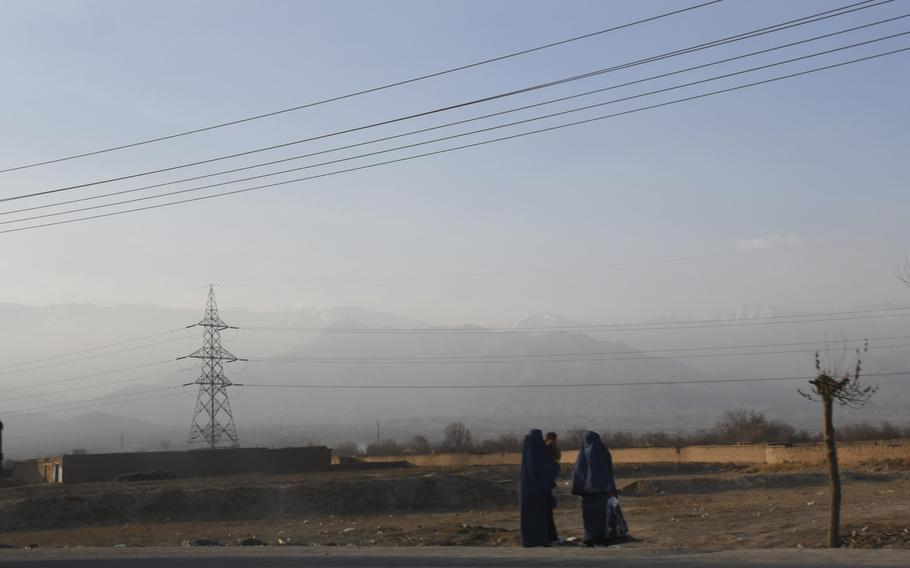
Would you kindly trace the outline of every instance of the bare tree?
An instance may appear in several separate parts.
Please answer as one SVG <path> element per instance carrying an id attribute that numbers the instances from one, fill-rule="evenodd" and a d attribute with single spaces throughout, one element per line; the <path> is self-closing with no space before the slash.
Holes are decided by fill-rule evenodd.
<path id="1" fill-rule="evenodd" d="M 868 339 L 862 348 L 856 348 L 856 361 L 850 370 L 844 370 L 843 358 L 840 365 L 823 366 L 819 352 L 815 353 L 816 377 L 809 381 L 812 388 L 810 392 L 799 391 L 801 395 L 810 400 L 821 402 L 823 406 L 824 426 L 824 441 L 827 451 L 827 460 L 829 468 L 830 508 L 828 535 L 828 546 L 834 548 L 840 547 L 839 525 L 842 490 L 838 464 L 835 431 L 833 424 L 833 404 L 850 407 L 860 407 L 866 404 L 878 388 L 873 385 L 863 385 L 860 381 L 864 355 L 868 352 Z"/>
<path id="2" fill-rule="evenodd" d="M 897 278 L 907 286 L 910 287 L 910 256 L 906 256 L 904 263 L 896 269 L 894 273 Z"/>
<path id="3" fill-rule="evenodd" d="M 448 424 L 444 431 L 444 439 L 442 444 L 442 448 L 447 451 L 458 452 L 469 450 L 472 446 L 472 436 L 470 431 L 462 422 L 456 422 Z"/>
<path id="4" fill-rule="evenodd" d="M 561 445 L 565 450 L 571 450 L 580 449 L 583 445 L 583 440 L 584 434 L 588 431 L 583 428 L 578 427 L 567 430 L 560 440 L 562 440 Z"/>
<path id="5" fill-rule="evenodd" d="M 412 439 L 410 443 L 410 449 L 416 454 L 431 454 L 431 447 L 430 443 L 426 437 L 417 433 Z"/>
<path id="6" fill-rule="evenodd" d="M 768 420 L 763 412 L 745 408 L 736 408 L 730 411 L 725 412 L 721 420 L 715 425 L 714 432 L 716 442 L 724 444 L 769 442 L 774 443 L 786 443 L 795 436 L 795 429 L 790 425 L 778 420 Z"/>

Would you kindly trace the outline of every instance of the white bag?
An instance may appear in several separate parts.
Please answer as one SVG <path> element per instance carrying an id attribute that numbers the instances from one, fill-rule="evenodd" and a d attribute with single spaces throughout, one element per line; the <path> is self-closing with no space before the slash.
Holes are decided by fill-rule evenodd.
<path id="1" fill-rule="evenodd" d="M 615 541 L 621 540 L 628 536 L 628 526 L 623 515 L 618 498 L 614 496 L 608 499 L 607 522 L 607 527 L 606 536 L 608 540 Z"/>

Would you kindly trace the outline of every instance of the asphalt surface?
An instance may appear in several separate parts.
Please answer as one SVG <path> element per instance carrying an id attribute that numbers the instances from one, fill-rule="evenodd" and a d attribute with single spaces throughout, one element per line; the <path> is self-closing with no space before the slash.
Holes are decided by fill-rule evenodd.
<path id="1" fill-rule="evenodd" d="M 8 550 L 0 551 L 0 565 L 34 568 L 94 567 L 113 568 L 287 568 L 305 567 L 326 568 L 353 567 L 456 567 L 607 566 L 619 568 L 680 568 L 740 566 L 754 568 L 793 568 L 811 566 L 831 568 L 851 568 L 857 566 L 910 567 L 910 550 L 748 550 L 712 552 L 654 550 L 650 551 L 613 549 L 535 549 L 448 547 L 444 548 L 363 548 L 327 549 L 323 547 L 303 548 L 281 548 L 160 549 L 154 548 L 116 549 L 60 549 Z"/>

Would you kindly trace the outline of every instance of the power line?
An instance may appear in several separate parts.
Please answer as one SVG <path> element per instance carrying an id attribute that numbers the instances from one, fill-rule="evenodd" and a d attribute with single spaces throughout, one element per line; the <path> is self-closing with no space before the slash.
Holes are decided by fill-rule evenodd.
<path id="1" fill-rule="evenodd" d="M 589 78 L 614 71 L 652 62 L 774 32 L 883 5 L 894 0 L 883 0 L 881 2 L 844 11 L 856 4 L 807 16 L 779 24 L 726 37 L 721 39 L 627 63 L 525 87 L 459 103 L 369 124 L 316 136 L 255 149 L 138 173 L 20 195 L 0 198 L 0 203 L 62 192 L 187 168 L 263 152 L 365 130 L 462 108 Z"/>
<path id="2" fill-rule="evenodd" d="M 383 142 L 513 113 L 617 89 L 775 51 L 907 18 L 910 13 L 810 38 L 657 75 L 522 106 L 429 127 L 318 151 L 216 172 L 101 194 L 0 212 L 1 216 L 96 200 L 239 172 Z M 332 161 L 242 178 L 129 200 L 5 221 L 0 224 L 9 224 L 50 217 L 192 192 L 304 170 L 424 145 L 508 127 L 625 101 L 789 63 L 906 35 L 910 32 L 903 32 L 775 63 L 703 80 L 631 96 L 529 119 L 407 145 Z"/>
<path id="3" fill-rule="evenodd" d="M 662 361 L 664 357 L 646 355 L 638 357 L 609 357 L 603 356 L 581 357 L 539 358 L 535 356 L 494 359 L 487 360 L 452 357 L 448 359 L 442 358 L 434 360 L 428 358 L 411 360 L 353 359 L 343 359 L 329 360 L 284 358 L 250 359 L 255 362 L 295 363 L 338 364 L 370 364 L 419 365 L 460 365 L 483 364 L 508 364 L 573 363 L 617 361 Z M 807 354 L 807 350 L 783 350 L 759 352 L 753 351 L 725 353 L 691 354 L 673 355 L 672 359 L 693 359 L 728 357 L 759 356 L 790 354 Z M 884 349 L 907 348 L 909 344 L 868 347 L 871 349 Z"/>
<path id="4" fill-rule="evenodd" d="M 635 331 L 649 331 L 657 329 L 689 329 L 701 327 L 732 327 L 742 325 L 746 326 L 781 323 L 810 323 L 873 318 L 902 317 L 910 316 L 910 306 L 904 307 L 826 312 L 818 312 L 810 314 L 799 314 L 737 318 L 733 320 L 720 318 L 693 320 L 670 320 L 634 323 L 626 322 L 551 326 L 483 328 L 336 328 L 256 326 L 238 326 L 242 329 L 250 331 L 325 333 L 434 334 L 540 333 L 599 331 L 610 331 L 628 329 Z"/>
<path id="5" fill-rule="evenodd" d="M 325 389 L 330 390 L 480 390 L 503 389 L 570 388 L 591 388 L 637 386 L 641 387 L 709 384 L 779 382 L 815 379 L 810 375 L 802 377 L 773 377 L 717 379 L 624 381 L 589 383 L 553 383 L 519 384 L 451 385 L 377 385 L 313 384 L 308 385 L 294 384 L 234 384 L 238 386 L 257 388 Z M 44 410 L 54 409 L 58 412 L 77 410 L 97 406 L 135 402 L 182 394 L 187 394 L 183 391 L 121 400 L 110 400 L 128 396 L 143 395 L 148 393 L 174 390 L 182 387 L 172 386 L 140 392 L 125 394 L 34 408 L 27 411 L 4 414 L 12 418 L 37 414 L 42 414 Z M 910 375 L 910 371 L 873 373 L 869 378 L 882 377 L 892 377 Z M 103 401 L 95 404 L 83 404 L 83 402 Z M 67 405 L 71 407 L 59 409 Z"/>
<path id="6" fill-rule="evenodd" d="M 694 351 L 716 351 L 730 349 L 758 348 L 763 346 L 738 347 L 710 347 L 655 350 L 606 351 L 571 353 L 541 353 L 506 355 L 454 356 L 415 356 L 348 358 L 311 358 L 277 357 L 250 358 L 250 362 L 283 363 L 376 364 L 475 364 L 534 363 L 620 361 L 649 360 L 653 361 L 665 359 L 730 357 L 774 355 L 796 353 L 807 353 L 807 349 L 764 351 L 743 351 L 728 353 L 690 353 Z M 874 345 L 868 349 L 886 349 L 909 348 L 908 344 Z M 801 344 L 800 342 L 767 345 L 793 346 Z M 811 349 L 810 351 L 829 351 L 833 349 Z M 647 355 L 650 353 L 666 353 L 669 355 Z M 869 338 L 869 341 L 885 339 L 890 338 Z M 810 342 L 802 345 L 825 343 L 823 342 Z M 630 354 L 637 356 L 614 356 Z M 905 339 L 910 336 L 897 336 Z"/>
<path id="7" fill-rule="evenodd" d="M 242 386 L 248 388 L 282 388 L 305 389 L 350 390 L 477 390 L 500 389 L 569 388 L 585 388 L 631 386 L 662 386 L 741 383 L 778 382 L 788 381 L 809 380 L 816 378 L 812 376 L 792 376 L 790 377 L 769 377 L 683 380 L 655 380 L 637 381 L 633 380 L 610 382 L 584 383 L 483 384 L 463 385 L 411 385 L 379 384 L 375 385 L 359 384 L 253 384 L 247 383 Z M 893 377 L 910 375 L 910 371 L 876 373 L 868 377 Z"/>
<path id="8" fill-rule="evenodd" d="M 153 338 L 171 334 L 179 331 L 183 331 L 186 328 L 177 328 L 169 330 L 107 344 L 79 350 L 28 361 L 2 366 L 0 370 L 30 365 L 36 363 L 41 363 L 52 360 L 91 352 Z"/>
<path id="9" fill-rule="evenodd" d="M 133 398 L 118 400 L 123 397 L 141 395 L 148 393 L 166 391 L 172 391 L 183 387 L 177 386 L 170 386 L 157 389 L 152 389 L 138 393 L 127 393 L 106 397 L 101 397 L 68 403 L 63 403 L 34 408 L 21 412 L 10 412 L 4 413 L 4 419 L 11 418 L 17 418 L 30 415 L 43 414 L 48 410 L 53 410 L 56 412 L 64 412 L 102 406 L 121 404 L 162 398 L 177 395 L 187 394 L 185 391 L 170 392 L 166 394 L 162 394 L 151 396 L 139 396 Z M 81 404 L 84 402 L 93 402 L 90 404 Z"/>
<path id="10" fill-rule="evenodd" d="M 83 385 L 66 389 L 57 389 L 49 393 L 36 393 L 12 398 L 4 397 L 4 403 L 15 401 L 48 396 L 88 389 L 97 388 L 119 384 L 134 382 L 158 377 L 174 375 L 187 372 L 193 368 L 188 369 L 184 369 L 121 379 L 107 382 L 88 385 Z"/>
<path id="11" fill-rule="evenodd" d="M 858 63 L 908 51 L 910 48 L 903 48 L 851 60 L 727 88 L 610 114 L 516 134 L 404 157 L 290 180 L 175 201 L 71 219 L 3 230 L 0 234 L 16 232 L 104 218 L 129 213 L 194 202 L 257 190 L 282 186 L 289 184 L 332 176 L 416 159 L 490 144 L 594 122 L 691 101 L 766 84 Z"/>
<path id="12" fill-rule="evenodd" d="M 735 349 L 751 349 L 796 346 L 823 345 L 827 346 L 831 341 L 793 341 L 791 342 L 752 344 L 727 345 L 639 350 L 635 349 L 619 351 L 572 353 L 515 354 L 511 355 L 484 355 L 466 356 L 464 358 L 479 359 L 521 356 L 534 357 L 541 357 L 583 355 L 598 355 L 670 353 Z M 910 335 L 902 335 L 898 336 L 868 337 L 838 340 L 842 343 L 847 343 L 865 341 L 871 342 L 910 339 Z M 386 360 L 409 359 L 450 359 L 454 357 L 438 356 L 431 357 L 388 357 L 380 359 Z M 270 356 L 270 358 L 250 358 L 249 361 L 260 361 L 266 359 L 283 359 Z M 339 360 L 346 361 L 350 359 L 324 358 L 318 360 Z M 369 361 L 377 358 L 367 358 Z M 454 356 L 455 359 L 461 356 Z"/>
<path id="13" fill-rule="evenodd" d="M 37 366 L 22 368 L 16 368 L 0 372 L 0 376 L 12 374 L 17 374 L 62 365 L 103 357 L 147 348 L 184 340 L 188 338 L 182 337 L 162 341 L 102 353 L 90 355 L 83 357 L 48 363 Z"/>
<path id="14" fill-rule="evenodd" d="M 163 136 L 44 161 L 0 169 L 1 173 L 36 167 L 120 150 L 172 139 L 270 117 L 388 89 L 508 59 L 604 34 L 694 10 L 721 2 L 723 0 L 712 0 L 700 4 L 612 27 L 531 48 L 412 78 L 296 106 L 266 113 L 246 117 L 225 122 Z M 850 7 L 868 3 L 874 0 L 868 0 L 847 6 Z M 843 7 L 836 10 L 846 9 Z"/>
<path id="15" fill-rule="evenodd" d="M 173 363 L 173 359 L 154 362 L 120 368 L 108 371 L 98 372 L 90 374 L 39 383 L 34 383 L 29 385 L 10 388 L 0 389 L 0 393 L 19 391 L 39 387 L 77 381 L 93 378 L 98 376 L 112 374 L 130 370 L 149 367 L 169 363 Z"/>
<path id="16" fill-rule="evenodd" d="M 367 153 L 249 177 L 163 193 L 56 212 L 37 215 L 4 221 L 0 221 L 0 225 L 10 224 L 82 212 L 194 192 L 209 188 L 218 187 L 341 163 L 384 154 L 493 131 L 592 109 L 706 83 L 791 63 L 910 34 L 910 30 L 899 33 L 815 53 L 695 81 L 606 101 L 503 124 L 456 134 Z"/>
<path id="17" fill-rule="evenodd" d="M 625 361 L 632 360 L 655 359 L 655 356 L 629 357 L 611 357 L 617 355 L 669 354 L 673 358 L 763 355 L 789 353 L 803 353 L 805 350 L 774 351 L 770 352 L 714 353 L 698 355 L 684 355 L 694 351 L 714 351 L 738 349 L 755 349 L 792 346 L 827 345 L 828 341 L 798 341 L 793 342 L 678 348 L 672 348 L 645 350 L 630 350 L 572 353 L 546 353 L 458 356 L 396 357 L 368 358 L 308 358 L 274 357 L 250 358 L 251 362 L 300 363 L 430 363 L 441 362 L 446 364 L 464 362 L 469 363 L 554 362 L 578 362 L 616 360 Z M 4 398 L 6 402 L 53 395 L 85 389 L 102 387 L 188 372 L 191 368 L 126 378 L 108 382 L 57 390 L 51 393 L 38 393 L 12 398 Z M 881 337 L 856 338 L 839 340 L 845 343 L 860 341 L 890 341 L 910 338 L 910 336 L 885 336 Z M 869 349 L 903 348 L 908 345 L 873 345 Z"/>

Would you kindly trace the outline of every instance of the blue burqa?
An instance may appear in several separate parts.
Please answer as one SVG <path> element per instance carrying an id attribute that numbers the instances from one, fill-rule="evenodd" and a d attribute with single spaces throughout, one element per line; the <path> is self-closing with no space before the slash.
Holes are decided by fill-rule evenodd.
<path id="1" fill-rule="evenodd" d="M 608 533 L 608 500 L 610 495 L 616 492 L 611 453 L 602 442 L 597 433 L 590 431 L 584 435 L 583 446 L 579 452 L 573 475 L 572 493 L 582 497 L 582 512 L 585 531 L 584 540 L 585 544 L 606 544 Z"/>
<path id="2" fill-rule="evenodd" d="M 521 516 L 521 539 L 523 547 L 549 546 L 549 518 L 552 505 L 551 498 L 551 488 L 554 487 L 559 468 L 544 442 L 541 430 L 533 428 L 524 439 L 519 488 Z"/>

